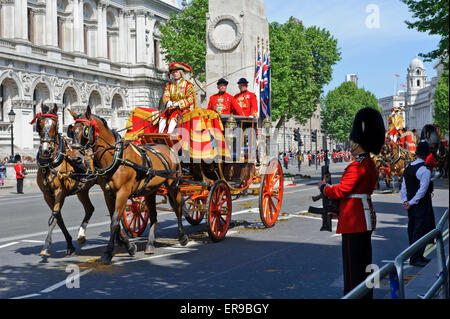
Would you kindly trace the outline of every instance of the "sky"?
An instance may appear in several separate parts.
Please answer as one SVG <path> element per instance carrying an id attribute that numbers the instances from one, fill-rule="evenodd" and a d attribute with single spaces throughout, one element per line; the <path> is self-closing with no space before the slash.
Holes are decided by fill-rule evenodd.
<path id="1" fill-rule="evenodd" d="M 338 46 L 341 52 L 341 59 L 333 68 L 333 79 L 324 89 L 324 94 L 340 85 L 345 79 L 345 75 L 353 73 L 359 77 L 358 86 L 374 93 L 377 98 L 393 95 L 395 84 L 397 84 L 397 89 L 401 89 L 400 83 L 406 83 L 406 75 L 408 66 L 416 54 L 429 52 L 437 48 L 440 37 L 419 32 L 413 29 L 408 29 L 404 21 L 412 21 L 412 15 L 407 6 L 399 0 L 292 0 L 288 1 L 274 0 L 264 0 L 266 5 L 266 12 L 269 23 L 274 22 L 285 23 L 291 15 L 302 21 L 306 27 L 315 26 L 327 29 L 338 41 Z M 424 62 L 429 82 L 437 73 L 433 68 L 435 61 L 431 62 Z M 395 83 L 394 73 L 401 75 Z"/>

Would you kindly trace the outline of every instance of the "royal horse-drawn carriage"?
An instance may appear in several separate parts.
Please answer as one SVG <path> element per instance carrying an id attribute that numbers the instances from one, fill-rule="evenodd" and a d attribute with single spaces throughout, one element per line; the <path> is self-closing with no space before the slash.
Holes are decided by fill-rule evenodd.
<path id="1" fill-rule="evenodd" d="M 267 227 L 274 226 L 280 211 L 283 195 L 283 174 L 281 165 L 277 159 L 267 161 L 262 169 L 264 174 L 260 174 L 257 169 L 256 147 L 257 143 L 257 119 L 240 116 L 226 115 L 219 116 L 216 112 L 202 109 L 196 109 L 183 117 L 177 130 L 171 134 L 149 133 L 134 134 L 136 144 L 148 145 L 163 144 L 176 150 L 181 161 L 181 174 L 178 187 L 184 199 L 183 210 L 183 216 L 192 225 L 199 225 L 205 218 L 208 233 L 211 240 L 217 242 L 224 238 L 230 224 L 232 212 L 232 200 L 241 196 L 250 195 L 259 195 L 259 212 L 262 223 Z M 149 211 L 142 197 L 136 196 L 129 199 L 124 213 L 121 220 L 123 227 L 129 236 L 140 236 L 147 227 Z M 157 195 L 163 198 L 158 205 L 168 203 L 167 188 L 163 186 L 158 189 Z"/>

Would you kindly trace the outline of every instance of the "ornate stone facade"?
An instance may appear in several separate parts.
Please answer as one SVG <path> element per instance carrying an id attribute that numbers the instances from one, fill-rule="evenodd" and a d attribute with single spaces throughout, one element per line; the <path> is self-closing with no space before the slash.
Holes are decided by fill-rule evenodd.
<path id="1" fill-rule="evenodd" d="M 73 121 L 67 109 L 82 113 L 89 104 L 95 113 L 105 118 L 113 128 L 123 128 L 132 109 L 137 106 L 158 107 L 167 76 L 167 68 L 159 51 L 159 25 L 167 20 L 171 12 L 180 12 L 176 0 L 143 0 L 130 2 L 121 0 L 36 0 L 32 1 L 22 0 L 11 1 L 3 0 L 0 3 L 0 159 L 10 154 L 10 126 L 8 114 L 12 108 L 16 114 L 14 125 L 14 143 L 17 152 L 28 155 L 35 155 L 39 140 L 32 126 L 28 124 L 36 113 L 40 111 L 41 102 L 56 103 L 59 107 L 60 130 L 64 132 Z"/>

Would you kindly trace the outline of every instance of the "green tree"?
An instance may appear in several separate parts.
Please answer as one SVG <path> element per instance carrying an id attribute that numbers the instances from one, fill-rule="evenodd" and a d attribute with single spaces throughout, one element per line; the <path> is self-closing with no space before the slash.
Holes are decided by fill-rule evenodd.
<path id="1" fill-rule="evenodd" d="M 322 99 L 321 107 L 322 125 L 322 129 L 333 139 L 339 142 L 344 142 L 348 140 L 351 131 L 354 118 L 357 112 L 364 107 L 371 107 L 376 109 L 381 112 L 383 111 L 379 108 L 376 96 L 372 93 L 356 86 L 356 84 L 352 82 L 344 82 L 338 87 L 328 92 L 325 98 Z"/>
<path id="2" fill-rule="evenodd" d="M 434 100 L 434 123 L 439 125 L 444 133 L 449 133 L 449 72 L 447 68 L 442 74 L 439 80 L 438 85 L 435 91 Z"/>
<path id="3" fill-rule="evenodd" d="M 160 27 L 162 52 L 165 56 L 165 62 L 169 64 L 174 61 L 188 63 L 193 69 L 193 79 L 204 83 L 205 79 L 206 49 L 206 14 L 208 11 L 208 0 L 193 0 L 188 3 L 185 9 L 177 14 L 171 13 L 168 21 Z"/>
<path id="4" fill-rule="evenodd" d="M 437 49 L 425 54 L 420 55 L 425 58 L 425 61 L 430 61 L 434 59 L 446 56 L 448 57 L 449 39 L 449 0 L 400 0 L 407 5 L 413 14 L 413 18 L 418 20 L 413 22 L 405 21 L 409 29 L 416 29 L 420 32 L 427 32 L 431 35 L 439 35 L 441 38 Z M 448 68 L 448 59 L 447 61 L 447 70 Z"/>
<path id="5" fill-rule="evenodd" d="M 323 92 L 323 87 L 332 80 L 332 67 L 340 58 L 340 52 L 337 46 L 337 40 L 326 30 L 314 26 L 306 28 L 292 16 L 285 24 L 274 22 L 270 24 L 270 43 L 272 87 L 272 118 L 277 119 L 283 116 L 294 117 L 297 122 L 304 124 L 312 115 L 320 101 L 320 96 Z"/>

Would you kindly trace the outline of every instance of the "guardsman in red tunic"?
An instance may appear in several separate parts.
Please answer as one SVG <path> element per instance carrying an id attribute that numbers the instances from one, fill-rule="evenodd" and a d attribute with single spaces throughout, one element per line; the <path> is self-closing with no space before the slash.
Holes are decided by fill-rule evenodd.
<path id="1" fill-rule="evenodd" d="M 378 178 L 375 164 L 371 158 L 370 153 L 379 154 L 385 139 L 385 128 L 381 114 L 373 108 L 363 108 L 356 114 L 350 136 L 352 143 L 351 153 L 356 159 L 346 167 L 339 184 L 333 185 L 327 185 L 325 180 L 320 182 L 318 186 L 322 193 L 329 198 L 339 200 L 339 210 L 338 223 L 336 232 L 342 234 L 342 245 L 344 280 L 344 293 L 346 294 L 367 278 L 366 267 L 372 263 L 371 233 L 375 228 L 376 219 L 371 199 L 371 195 L 376 187 Z M 373 290 L 365 296 L 370 299 L 373 295 Z"/>
<path id="2" fill-rule="evenodd" d="M 255 94 L 247 90 L 248 86 L 248 82 L 245 78 L 241 78 L 237 83 L 239 87 L 240 93 L 235 96 L 236 101 L 240 106 L 244 115 L 243 116 L 256 118 L 258 116 L 258 112 L 257 99 Z"/>
<path id="3" fill-rule="evenodd" d="M 219 91 L 217 94 L 211 96 L 209 102 L 207 109 L 215 111 L 222 115 L 222 114 L 227 115 L 231 114 L 235 115 L 244 116 L 242 109 L 236 101 L 234 97 L 226 92 L 228 81 L 222 78 L 217 82 L 217 86 Z"/>
<path id="4" fill-rule="evenodd" d="M 192 83 L 183 78 L 183 72 L 192 72 L 192 68 L 188 64 L 173 62 L 169 66 L 169 73 L 174 79 L 166 85 L 162 100 L 166 110 L 161 116 L 159 124 L 159 133 L 171 133 L 176 126 L 178 118 L 183 115 L 196 108 L 197 108 L 196 96 L 194 86 Z M 169 124 L 167 129 L 166 127 L 167 121 Z"/>

